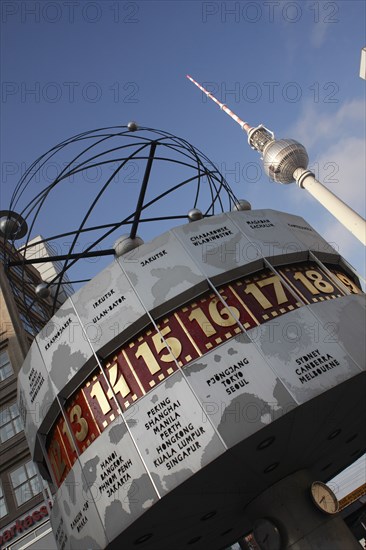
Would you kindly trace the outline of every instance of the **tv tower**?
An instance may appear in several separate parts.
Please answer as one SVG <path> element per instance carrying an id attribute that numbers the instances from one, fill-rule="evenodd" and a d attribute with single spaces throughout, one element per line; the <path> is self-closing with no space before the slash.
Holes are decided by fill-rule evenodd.
<path id="1" fill-rule="evenodd" d="M 265 172 L 276 183 L 288 184 L 296 181 L 300 188 L 305 189 L 348 229 L 355 236 L 366 246 L 366 222 L 362 217 L 318 181 L 313 173 L 308 168 L 309 157 L 305 148 L 302 144 L 292 139 L 275 139 L 273 132 L 261 124 L 254 128 L 238 117 L 234 112 L 221 102 L 191 77 L 187 74 L 187 78 L 212 100 L 242 128 L 247 133 L 249 146 L 261 153 Z"/>

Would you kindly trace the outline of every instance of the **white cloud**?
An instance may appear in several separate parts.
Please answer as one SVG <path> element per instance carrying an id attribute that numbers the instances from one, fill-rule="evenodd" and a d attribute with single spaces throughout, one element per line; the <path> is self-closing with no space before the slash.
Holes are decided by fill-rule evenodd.
<path id="1" fill-rule="evenodd" d="M 320 48 L 323 44 L 324 43 L 327 31 L 329 28 L 329 24 L 328 24 L 323 21 L 319 20 L 319 21 L 313 24 L 312 30 L 310 34 L 310 41 L 311 45 L 315 48 Z"/>
<path id="2" fill-rule="evenodd" d="M 316 228 L 319 233 L 324 237 L 326 241 L 332 244 L 342 257 L 346 259 L 363 278 L 365 278 L 366 268 L 365 246 L 342 225 L 334 219 L 334 222 L 323 224 L 322 229 Z"/>
<path id="3" fill-rule="evenodd" d="M 341 105 L 337 111 L 331 113 L 327 112 L 323 103 L 307 102 L 304 107 L 298 119 L 289 131 L 295 138 L 302 143 L 309 149 L 316 145 L 323 144 L 325 139 L 330 140 L 334 143 L 346 134 L 364 133 L 365 123 L 365 103 L 363 99 L 355 99 Z"/>
<path id="4" fill-rule="evenodd" d="M 320 48 L 325 42 L 327 31 L 331 30 L 334 24 L 338 22 L 339 18 L 337 6 L 330 4 L 325 6 L 318 2 L 316 3 L 310 0 L 306 2 L 307 9 L 312 15 L 312 22 L 311 31 L 309 36 L 311 45 L 315 48 Z"/>
<path id="5" fill-rule="evenodd" d="M 329 147 L 316 158 L 311 168 L 314 168 L 315 173 L 317 168 L 320 174 L 315 174 L 323 184 L 354 209 L 361 215 L 365 217 L 365 200 L 366 196 L 365 187 L 365 175 L 366 171 L 365 152 L 365 143 L 363 139 L 352 137 L 345 137 Z"/>

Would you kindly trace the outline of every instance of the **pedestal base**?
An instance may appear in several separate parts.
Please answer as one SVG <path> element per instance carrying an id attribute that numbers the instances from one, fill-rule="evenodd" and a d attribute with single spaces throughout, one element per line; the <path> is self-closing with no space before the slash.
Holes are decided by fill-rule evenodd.
<path id="1" fill-rule="evenodd" d="M 282 549 L 301 550 L 360 550 L 360 546 L 342 519 L 339 514 L 330 515 L 323 512 L 317 508 L 311 497 L 310 488 L 314 479 L 308 471 L 302 470 L 283 479 L 265 491 L 248 505 L 245 512 L 250 518 L 253 524 L 257 526 L 257 542 L 262 550 L 278 550 Z"/>

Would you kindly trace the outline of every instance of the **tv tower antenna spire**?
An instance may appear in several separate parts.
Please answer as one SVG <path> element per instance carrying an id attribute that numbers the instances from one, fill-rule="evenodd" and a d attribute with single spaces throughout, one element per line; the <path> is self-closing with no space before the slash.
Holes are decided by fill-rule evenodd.
<path id="1" fill-rule="evenodd" d="M 232 118 L 236 122 L 241 126 L 241 128 L 247 132 L 252 128 L 249 124 L 241 119 L 223 103 L 222 103 L 209 92 L 189 75 L 186 75 L 188 79 L 198 87 L 202 92 L 219 106 L 221 110 L 222 110 Z"/>
<path id="2" fill-rule="evenodd" d="M 302 144 L 292 139 L 275 139 L 274 133 L 261 124 L 254 128 L 241 119 L 230 109 L 190 76 L 186 77 L 193 83 L 208 97 L 213 101 L 241 127 L 247 133 L 249 145 L 261 154 L 265 171 L 269 178 L 278 183 L 287 184 L 296 181 L 300 188 L 305 189 L 327 209 L 342 224 L 366 246 L 366 221 L 357 213 L 316 179 L 314 174 L 308 168 L 309 157 L 305 148 Z"/>

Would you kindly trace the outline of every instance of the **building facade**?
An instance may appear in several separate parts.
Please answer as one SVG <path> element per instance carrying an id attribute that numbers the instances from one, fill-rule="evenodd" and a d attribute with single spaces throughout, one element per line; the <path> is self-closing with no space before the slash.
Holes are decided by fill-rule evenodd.
<path id="1" fill-rule="evenodd" d="M 55 257 L 57 254 L 57 250 L 55 249 L 55 245 L 51 245 L 48 241 L 44 241 L 42 236 L 39 235 L 28 242 L 26 247 L 24 250 L 24 257 L 27 259 L 34 259 L 38 261 L 34 266 L 41 276 L 43 281 L 48 282 L 56 281 L 55 286 L 58 284 L 58 276 L 62 270 L 62 261 L 49 261 L 51 257 Z M 62 274 L 62 285 L 58 291 L 57 302 L 60 306 L 73 292 L 73 288 L 66 273 Z M 50 286 L 51 294 L 53 294 L 52 290 L 56 287 Z M 42 258 L 46 260 L 40 263 L 39 261 Z"/>
<path id="2" fill-rule="evenodd" d="M 40 477 L 31 458 L 17 404 L 17 376 L 31 343 L 38 332 L 51 317 L 51 302 L 37 297 L 34 289 L 42 280 L 38 271 L 32 266 L 21 267 L 15 266 L 8 270 L 5 265 L 6 258 L 17 260 L 22 257 L 8 245 L 5 255 L 4 240 L 0 241 L 1 262 L 0 269 L 0 451 L 0 549 L 18 550 L 33 547 L 39 550 L 56 548 L 49 520 L 49 508 L 50 495 L 48 486 Z"/>

